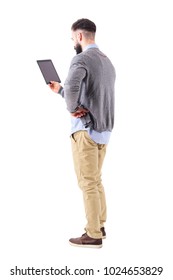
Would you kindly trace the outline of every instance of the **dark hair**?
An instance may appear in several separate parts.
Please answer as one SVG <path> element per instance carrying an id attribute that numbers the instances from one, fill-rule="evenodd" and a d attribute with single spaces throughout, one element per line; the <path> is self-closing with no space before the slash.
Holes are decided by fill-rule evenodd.
<path id="1" fill-rule="evenodd" d="M 81 19 L 80 19 L 73 23 L 71 28 L 74 32 L 75 31 L 78 29 L 84 30 L 90 32 L 95 33 L 96 31 L 96 24 L 95 26 L 94 22 L 90 21 L 89 19 L 83 18 Z"/>

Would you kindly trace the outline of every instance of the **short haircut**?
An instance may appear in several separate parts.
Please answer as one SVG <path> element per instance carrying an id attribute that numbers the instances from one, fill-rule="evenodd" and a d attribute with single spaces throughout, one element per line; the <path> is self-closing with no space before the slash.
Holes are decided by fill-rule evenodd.
<path id="1" fill-rule="evenodd" d="M 93 33 L 97 32 L 96 31 L 96 27 L 95 23 L 88 19 L 84 18 L 78 20 L 72 24 L 71 30 L 75 31 L 79 29 Z"/>

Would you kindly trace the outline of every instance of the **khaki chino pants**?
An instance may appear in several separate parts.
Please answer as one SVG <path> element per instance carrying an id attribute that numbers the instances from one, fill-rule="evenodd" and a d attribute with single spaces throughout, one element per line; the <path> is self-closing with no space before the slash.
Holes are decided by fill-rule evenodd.
<path id="1" fill-rule="evenodd" d="M 85 230 L 88 235 L 93 238 L 101 238 L 102 236 L 100 228 L 104 226 L 104 222 L 106 221 L 106 205 L 105 194 L 101 178 L 101 170 L 106 151 L 106 144 L 98 144 L 93 141 L 90 137 L 87 131 L 79 131 L 71 135 L 72 151 L 75 171 L 77 176 L 78 184 L 83 193 L 83 197 L 86 216 L 87 222 Z"/>

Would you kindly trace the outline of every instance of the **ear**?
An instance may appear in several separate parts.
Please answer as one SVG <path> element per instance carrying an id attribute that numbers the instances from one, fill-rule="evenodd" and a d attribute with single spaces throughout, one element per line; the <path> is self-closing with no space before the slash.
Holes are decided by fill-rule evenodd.
<path id="1" fill-rule="evenodd" d="M 79 32 L 77 35 L 79 41 L 82 41 L 83 36 L 82 32 Z"/>

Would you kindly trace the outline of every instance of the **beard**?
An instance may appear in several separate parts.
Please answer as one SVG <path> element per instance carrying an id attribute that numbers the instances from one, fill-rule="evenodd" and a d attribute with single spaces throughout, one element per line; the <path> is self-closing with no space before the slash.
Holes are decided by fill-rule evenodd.
<path id="1" fill-rule="evenodd" d="M 78 42 L 75 47 L 74 45 L 74 48 L 76 52 L 76 54 L 78 54 L 82 52 L 82 48 L 80 44 Z"/>

